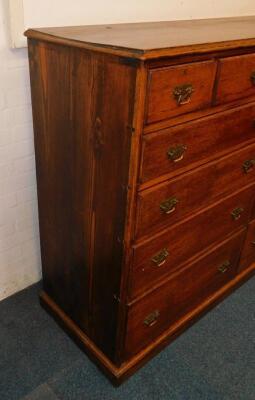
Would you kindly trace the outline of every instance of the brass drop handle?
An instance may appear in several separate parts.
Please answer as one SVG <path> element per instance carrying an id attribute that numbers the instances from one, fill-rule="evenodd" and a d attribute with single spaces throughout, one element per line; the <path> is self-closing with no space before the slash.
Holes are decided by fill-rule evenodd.
<path id="1" fill-rule="evenodd" d="M 230 261 L 228 260 L 227 260 L 224 262 L 218 267 L 218 271 L 222 273 L 224 273 L 228 270 L 230 265 Z"/>
<path id="2" fill-rule="evenodd" d="M 191 101 L 191 97 L 193 92 L 194 92 L 194 88 L 193 88 L 192 84 L 183 84 L 185 85 L 180 85 L 175 87 L 173 91 L 173 96 L 179 106 L 187 104 Z"/>
<path id="3" fill-rule="evenodd" d="M 165 248 L 160 251 L 160 252 L 153 256 L 153 258 L 151 260 L 156 267 L 161 267 L 164 263 L 165 265 L 166 260 L 169 255 L 169 253 L 167 249 Z"/>
<path id="4" fill-rule="evenodd" d="M 159 311 L 160 310 L 156 310 L 154 311 L 147 316 L 146 317 L 144 320 L 144 324 L 148 327 L 154 326 L 157 321 L 160 314 Z"/>
<path id="5" fill-rule="evenodd" d="M 255 86 L 255 72 L 254 70 L 251 74 L 251 76 L 250 76 L 252 84 Z"/>
<path id="6" fill-rule="evenodd" d="M 185 151 L 187 150 L 187 146 L 183 145 L 176 145 L 175 147 L 171 147 L 167 152 L 167 155 L 170 160 L 174 162 L 178 162 L 182 160 L 184 156 Z"/>
<path id="7" fill-rule="evenodd" d="M 243 214 L 244 209 L 242 207 L 238 207 L 234 209 L 231 213 L 231 215 L 234 220 L 238 220 L 241 216 L 242 212 Z"/>
<path id="8" fill-rule="evenodd" d="M 172 197 L 164 201 L 160 204 L 160 210 L 164 212 L 165 214 L 169 214 L 175 211 L 176 207 L 179 201 L 176 197 Z"/>
<path id="9" fill-rule="evenodd" d="M 246 174 L 251 170 L 252 170 L 255 165 L 255 159 L 249 159 L 251 160 L 247 160 L 243 163 L 243 167 L 242 165 L 244 171 Z"/>

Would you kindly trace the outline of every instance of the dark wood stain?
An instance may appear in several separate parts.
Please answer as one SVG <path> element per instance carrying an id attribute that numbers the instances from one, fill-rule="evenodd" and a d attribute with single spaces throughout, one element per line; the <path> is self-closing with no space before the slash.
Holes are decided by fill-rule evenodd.
<path id="1" fill-rule="evenodd" d="M 188 215 L 192 215 L 198 210 L 203 208 L 219 198 L 251 183 L 255 181 L 255 167 L 246 172 L 244 167 L 245 161 L 255 159 L 255 143 L 240 150 L 233 152 L 226 156 L 201 166 L 175 178 L 142 191 L 138 194 L 138 205 L 136 229 L 136 237 L 149 236 L 156 231 L 163 228 L 170 227 Z M 178 202 L 168 214 L 160 208 L 163 203 L 175 198 Z"/>
<path id="2" fill-rule="evenodd" d="M 27 31 L 30 67 L 35 144 L 41 247 L 44 288 L 40 298 L 42 304 L 110 378 L 117 386 L 205 313 L 255 273 L 255 200 L 255 123 L 255 74 L 254 54 L 255 42 L 254 17 L 201 21 L 185 21 L 138 24 L 122 24 L 109 26 L 48 28 Z M 168 157 L 168 151 L 182 144 L 185 148 L 182 156 L 176 163 Z M 174 210 L 167 214 L 162 210 L 162 203 L 177 198 Z M 181 87 L 182 98 L 177 96 Z"/>
<path id="3" fill-rule="evenodd" d="M 225 236 L 241 226 L 245 226 L 249 221 L 255 188 L 253 184 L 252 186 L 233 194 L 198 213 L 160 232 L 156 235 L 139 243 L 135 244 L 131 285 L 130 296 L 133 297 L 147 289 L 168 276 L 172 272 L 179 268 L 188 260 L 218 240 L 223 240 Z M 151 259 L 161 251 L 166 248 L 169 253 L 165 263 L 160 267 L 155 266 Z M 236 208 L 242 208 L 243 211 L 238 219 L 234 220 L 231 214 Z"/>
<path id="4" fill-rule="evenodd" d="M 128 318 L 126 338 L 126 354 L 127 358 L 135 354 L 163 332 L 174 322 L 191 310 L 228 281 L 235 276 L 244 237 L 244 228 L 241 232 L 223 242 L 198 260 L 191 263 L 165 283 L 150 293 L 150 295 L 131 305 L 128 314 Z M 156 312 L 155 319 L 150 325 L 146 324 L 146 318 Z"/>
<path id="5" fill-rule="evenodd" d="M 142 152 L 142 158 L 140 176 L 140 184 L 165 177 L 179 174 L 194 167 L 209 161 L 213 158 L 225 153 L 233 151 L 233 147 L 237 146 L 239 148 L 250 140 L 254 140 L 255 136 L 255 105 L 254 103 L 243 106 L 219 113 L 177 126 L 157 131 L 143 137 Z M 175 162 L 168 158 L 168 151 L 179 145 L 184 145 L 186 148 L 182 160 Z"/>
<path id="6" fill-rule="evenodd" d="M 148 77 L 148 91 L 146 123 L 150 123 L 190 112 L 199 109 L 203 109 L 209 107 L 212 103 L 213 88 L 215 79 L 216 67 L 216 62 L 211 60 L 195 63 L 191 63 L 175 66 L 167 67 L 159 69 L 152 69 Z M 193 91 L 193 92 L 183 104 L 178 102 L 174 95 L 175 90 L 184 85 L 190 85 Z M 203 78 L 201 81 L 201 75 Z"/>
<path id="7" fill-rule="evenodd" d="M 254 262 L 255 262 L 255 222 L 254 220 L 248 224 L 247 232 L 244 245 L 242 251 L 239 268 L 239 272 L 240 272 L 246 269 Z"/>

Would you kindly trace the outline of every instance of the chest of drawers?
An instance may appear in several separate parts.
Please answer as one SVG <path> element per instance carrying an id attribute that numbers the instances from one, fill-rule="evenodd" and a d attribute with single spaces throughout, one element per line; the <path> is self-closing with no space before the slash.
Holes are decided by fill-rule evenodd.
<path id="1" fill-rule="evenodd" d="M 35 144 L 43 281 L 42 304 L 114 382 L 119 384 L 202 315 L 252 275 L 255 267 L 255 17 L 229 19 L 36 29 L 27 31 L 30 68 Z"/>

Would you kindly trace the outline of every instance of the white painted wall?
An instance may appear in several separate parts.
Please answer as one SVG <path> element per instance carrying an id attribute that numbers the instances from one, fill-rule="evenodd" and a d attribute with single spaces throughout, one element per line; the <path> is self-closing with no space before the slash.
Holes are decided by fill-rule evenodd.
<path id="1" fill-rule="evenodd" d="M 30 98 L 27 53 L 27 49 L 16 49 L 12 51 L 9 47 L 8 0 L 0 0 L 0 300 L 5 297 L 39 280 L 41 276 L 37 213 L 36 186 Z M 24 0 L 24 19 L 26 27 L 61 25 L 108 23 L 131 21 L 163 20 L 226 16 L 255 15 L 255 0 L 114 0 L 35 0 Z"/>
<path id="2" fill-rule="evenodd" d="M 36 0 L 36 13 L 35 10 L 35 0 L 23 0 L 25 19 L 25 26 L 53 26 L 58 25 L 89 24 L 127 22 L 164 20 L 219 17 L 230 16 L 255 15 L 255 4 L 254 0 L 91 0 Z"/>
<path id="3" fill-rule="evenodd" d="M 33 134 L 32 127 L 28 67 L 27 49 L 10 50 L 8 43 L 7 0 L 0 0 L 0 300 L 21 289 L 39 280 L 41 275 L 40 266 L 36 196 L 36 185 L 34 161 Z"/>

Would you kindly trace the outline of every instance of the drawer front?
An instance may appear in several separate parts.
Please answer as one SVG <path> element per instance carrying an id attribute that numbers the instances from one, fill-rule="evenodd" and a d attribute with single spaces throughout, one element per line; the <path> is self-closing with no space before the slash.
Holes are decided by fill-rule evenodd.
<path id="1" fill-rule="evenodd" d="M 248 226 L 247 234 L 242 252 L 241 257 L 239 268 L 239 272 L 250 266 L 254 261 L 255 263 L 255 221 L 252 221 Z"/>
<path id="2" fill-rule="evenodd" d="M 142 146 L 142 157 L 140 173 L 140 184 L 167 174 L 173 175 L 180 173 L 182 169 L 188 168 L 195 163 L 198 165 L 204 162 L 206 158 L 215 156 L 218 152 L 227 151 L 232 147 L 255 138 L 255 105 L 252 104 L 229 111 L 221 113 L 195 121 L 144 136 Z"/>
<path id="3" fill-rule="evenodd" d="M 205 250 L 209 246 L 218 241 L 223 240 L 225 236 L 229 234 L 236 229 L 247 224 L 249 219 L 254 198 L 254 184 L 247 188 L 223 199 L 194 216 L 189 218 L 169 229 L 157 235 L 152 238 L 134 246 L 133 265 L 131 274 L 130 295 L 131 298 L 136 296 L 140 293 L 156 284 L 181 266 L 198 253 Z"/>
<path id="4" fill-rule="evenodd" d="M 244 230 L 241 231 L 222 243 L 201 258 L 188 265 L 164 284 L 136 303 L 130 306 L 128 314 L 126 345 L 126 355 L 129 356 L 134 354 L 148 344 L 172 324 L 197 306 L 214 292 L 228 282 L 235 275 L 240 254 L 240 250 L 244 237 Z"/>
<path id="5" fill-rule="evenodd" d="M 225 58 L 219 60 L 219 77 L 216 95 L 216 103 L 220 104 L 251 96 L 255 96 L 255 54 L 248 55 L 238 56 L 233 57 Z"/>
<path id="6" fill-rule="evenodd" d="M 136 231 L 137 238 L 146 235 L 151 235 L 151 232 L 164 228 L 170 227 L 185 216 L 193 213 L 219 198 L 232 192 L 255 181 L 255 143 L 220 159 L 212 162 L 160 185 L 154 187 L 140 192 L 138 199 L 137 226 Z"/>
<path id="7" fill-rule="evenodd" d="M 149 71 L 148 86 L 147 111 L 146 122 L 150 123 L 169 118 L 185 113 L 205 108 L 210 106 L 212 101 L 212 93 L 214 84 L 216 69 L 216 63 L 213 61 L 205 61 L 168 67 Z"/>

